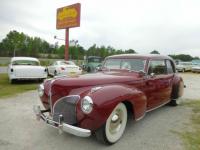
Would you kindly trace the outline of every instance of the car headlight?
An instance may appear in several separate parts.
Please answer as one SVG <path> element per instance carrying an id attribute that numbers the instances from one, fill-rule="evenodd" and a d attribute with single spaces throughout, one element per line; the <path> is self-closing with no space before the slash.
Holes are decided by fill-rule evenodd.
<path id="1" fill-rule="evenodd" d="M 81 106 L 81 108 L 84 113 L 89 114 L 93 109 L 93 102 L 91 98 L 92 97 L 86 96 L 82 99 Z"/>
<path id="2" fill-rule="evenodd" d="M 42 84 L 40 84 L 38 88 L 38 93 L 40 97 L 42 97 L 44 93 L 44 85 Z"/>

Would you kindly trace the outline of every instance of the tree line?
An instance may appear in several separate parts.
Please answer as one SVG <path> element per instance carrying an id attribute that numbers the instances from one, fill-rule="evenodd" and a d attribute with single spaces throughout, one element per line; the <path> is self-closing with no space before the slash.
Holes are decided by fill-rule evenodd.
<path id="1" fill-rule="evenodd" d="M 13 30 L 15 31 L 10 31 L 6 36 L 0 43 L 0 55 L 1 57 L 5 57 L 22 56 L 42 57 L 45 58 L 56 58 L 63 59 L 64 57 L 65 46 L 63 45 L 59 46 L 58 44 L 51 44 L 44 40 L 38 37 L 31 37 L 27 35 L 22 32 L 21 33 L 17 31 Z M 69 49 L 69 53 L 70 59 L 83 59 L 85 55 L 86 56 L 99 56 L 103 58 L 104 58 L 111 55 L 119 54 L 132 53 L 132 54 L 137 53 L 135 50 L 131 49 L 126 50 L 120 49 L 116 49 L 110 46 L 98 46 L 95 44 L 90 47 L 87 49 L 78 44 L 74 45 L 76 46 L 70 46 Z M 170 55 L 172 58 L 177 59 L 184 61 L 190 61 L 193 59 L 200 59 L 197 57 L 193 58 L 192 56 L 188 55 L 180 54 L 182 55 Z M 154 50 L 149 53 L 153 54 L 159 54 L 158 50 Z"/>

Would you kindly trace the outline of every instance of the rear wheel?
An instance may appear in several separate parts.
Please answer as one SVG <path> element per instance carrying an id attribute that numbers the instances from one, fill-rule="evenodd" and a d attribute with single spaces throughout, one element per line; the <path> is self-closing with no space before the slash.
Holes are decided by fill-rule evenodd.
<path id="1" fill-rule="evenodd" d="M 179 86 L 175 86 L 172 92 L 173 92 L 172 95 L 172 99 L 169 103 L 169 105 L 173 106 L 177 106 L 179 103 L 179 102 L 178 98 L 182 96 L 184 91 L 184 82 L 182 81 L 177 85 Z"/>
<path id="2" fill-rule="evenodd" d="M 95 133 L 98 140 L 106 144 L 113 144 L 117 142 L 121 137 L 123 134 L 124 133 L 127 122 L 127 110 L 125 104 L 121 103 L 119 103 L 115 108 L 111 114 L 110 115 L 105 124 L 99 129 L 98 129 L 96 133 Z"/>

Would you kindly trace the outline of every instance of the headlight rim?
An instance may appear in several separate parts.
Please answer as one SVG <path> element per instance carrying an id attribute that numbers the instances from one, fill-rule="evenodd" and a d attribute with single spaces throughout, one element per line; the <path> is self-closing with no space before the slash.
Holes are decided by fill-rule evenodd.
<path id="1" fill-rule="evenodd" d="M 90 114 L 92 112 L 94 103 L 93 102 L 92 98 L 90 96 L 86 96 L 82 99 L 81 104 L 81 108 L 82 112 L 86 114 Z M 88 101 L 90 105 L 90 109 L 89 110 L 85 110 L 83 106 L 84 105 L 84 101 L 88 100 L 86 101 Z"/>

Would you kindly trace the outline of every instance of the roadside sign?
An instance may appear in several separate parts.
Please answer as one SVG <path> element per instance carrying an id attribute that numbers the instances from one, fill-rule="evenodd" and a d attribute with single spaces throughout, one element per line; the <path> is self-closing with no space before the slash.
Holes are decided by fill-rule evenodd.
<path id="1" fill-rule="evenodd" d="M 80 25 L 80 17 L 81 5 L 80 3 L 76 3 L 76 4 L 71 5 L 60 8 L 57 9 L 56 26 L 57 29 L 65 29 L 65 60 L 68 60 L 69 58 L 69 28 L 75 27 L 79 27 Z"/>
<path id="2" fill-rule="evenodd" d="M 63 29 L 75 27 L 79 27 L 80 25 L 80 3 L 76 3 L 76 4 L 71 5 L 60 8 L 57 9 L 57 15 L 56 28 L 59 29 Z"/>

